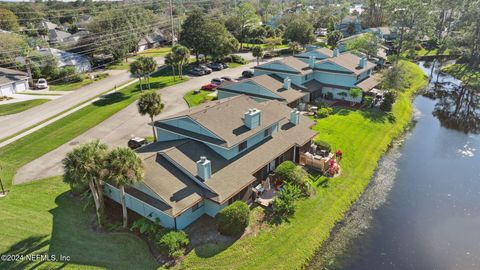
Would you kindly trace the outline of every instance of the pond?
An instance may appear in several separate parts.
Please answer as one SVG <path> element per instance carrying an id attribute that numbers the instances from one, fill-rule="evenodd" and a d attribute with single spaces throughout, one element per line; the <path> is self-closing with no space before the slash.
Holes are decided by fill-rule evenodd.
<path id="1" fill-rule="evenodd" d="M 458 269 L 467 270 L 480 269 L 480 134 L 480 96 L 460 87 L 458 81 L 449 76 L 438 74 L 438 84 L 436 70 L 425 96 L 419 96 L 414 100 L 415 112 L 413 127 L 384 157 L 379 164 L 379 168 L 369 187 L 352 211 L 311 263 L 309 269 L 333 269 L 356 270 L 389 269 L 431 269 L 440 270 Z M 430 66 L 420 63 L 426 72 L 430 74 Z"/>

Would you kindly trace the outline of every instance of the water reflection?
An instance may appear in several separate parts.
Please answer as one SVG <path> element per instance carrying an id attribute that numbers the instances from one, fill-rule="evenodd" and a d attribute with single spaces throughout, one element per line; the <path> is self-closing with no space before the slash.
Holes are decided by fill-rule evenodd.
<path id="1" fill-rule="evenodd" d="M 431 80 L 430 86 L 428 91 L 426 91 L 425 96 L 438 100 L 433 111 L 433 115 L 438 118 L 442 126 L 451 129 L 462 131 L 466 133 L 480 133 L 480 91 L 472 86 L 455 79 L 449 76 L 439 76 L 442 74 L 439 72 L 440 66 L 431 73 L 431 78 L 436 78 L 435 80 Z M 425 69 L 429 68 L 432 64 L 424 63 L 420 65 Z"/>

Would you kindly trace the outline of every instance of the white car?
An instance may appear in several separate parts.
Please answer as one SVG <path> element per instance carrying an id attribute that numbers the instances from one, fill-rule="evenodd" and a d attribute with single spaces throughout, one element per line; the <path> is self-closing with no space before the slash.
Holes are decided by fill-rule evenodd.
<path id="1" fill-rule="evenodd" d="M 36 86 L 36 89 L 44 89 L 48 88 L 48 85 L 46 79 L 38 79 L 38 80 L 35 86 Z"/>
<path id="2" fill-rule="evenodd" d="M 215 78 L 211 80 L 211 83 L 217 85 L 221 85 L 225 80 L 221 78 Z"/>

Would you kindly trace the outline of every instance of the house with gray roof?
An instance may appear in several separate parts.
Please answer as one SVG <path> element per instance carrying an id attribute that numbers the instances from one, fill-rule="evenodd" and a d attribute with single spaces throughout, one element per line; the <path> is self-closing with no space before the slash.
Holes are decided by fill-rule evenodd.
<path id="1" fill-rule="evenodd" d="M 0 67 L 0 96 L 11 96 L 14 94 L 28 90 L 29 86 L 28 85 L 28 77 L 27 73 L 21 71 L 10 69 Z"/>
<path id="2" fill-rule="evenodd" d="M 221 99 L 237 95 L 245 94 L 260 102 L 271 100 L 277 100 L 285 103 L 292 108 L 297 106 L 301 100 L 307 96 L 307 92 L 303 92 L 304 88 L 293 84 L 288 80 L 283 79 L 275 74 L 266 74 L 264 75 L 257 76 L 238 82 L 225 82 L 217 88 L 217 95 L 218 99 Z"/>
<path id="3" fill-rule="evenodd" d="M 284 80 L 286 85 L 291 84 L 292 88 L 307 94 L 303 100 L 314 102 L 313 101 L 322 96 L 340 100 L 344 100 L 357 103 L 362 101 L 363 96 L 353 98 L 348 95 L 349 90 L 358 86 L 361 82 L 368 81 L 361 84 L 363 92 L 368 92 L 367 86 L 371 85 L 378 80 L 372 78 L 373 70 L 377 65 L 367 60 L 366 56 L 358 56 L 349 52 L 340 53 L 339 49 L 331 50 L 326 48 L 310 49 L 303 53 L 293 56 L 263 64 L 254 67 L 254 76 L 268 75 L 277 77 L 280 80 Z M 254 91 L 244 89 L 243 93 L 249 95 Z M 232 88 L 231 84 L 226 87 Z"/>
<path id="4" fill-rule="evenodd" d="M 145 171 L 145 180 L 126 189 L 126 204 L 129 209 L 151 220 L 160 220 L 161 225 L 170 228 L 183 229 L 203 215 L 214 217 L 221 209 L 237 200 L 251 201 L 254 193 L 253 188 L 267 179 L 268 175 L 277 165 L 286 160 L 298 161 L 299 151 L 308 147 L 316 133 L 309 128 L 315 123 L 279 100 L 270 100 L 260 103 L 245 95 L 239 95 L 207 103 L 151 123 L 155 131 L 156 142 L 136 150 L 144 161 Z M 118 188 L 107 184 L 105 195 L 115 201 L 120 201 Z"/>

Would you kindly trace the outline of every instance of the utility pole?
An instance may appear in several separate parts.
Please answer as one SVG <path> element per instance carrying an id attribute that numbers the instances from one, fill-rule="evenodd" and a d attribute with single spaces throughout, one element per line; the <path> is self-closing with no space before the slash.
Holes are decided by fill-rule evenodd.
<path id="1" fill-rule="evenodd" d="M 173 11 L 172 0 L 169 0 L 170 8 L 171 27 L 172 37 L 172 46 L 175 45 L 175 39 L 174 26 Z"/>

